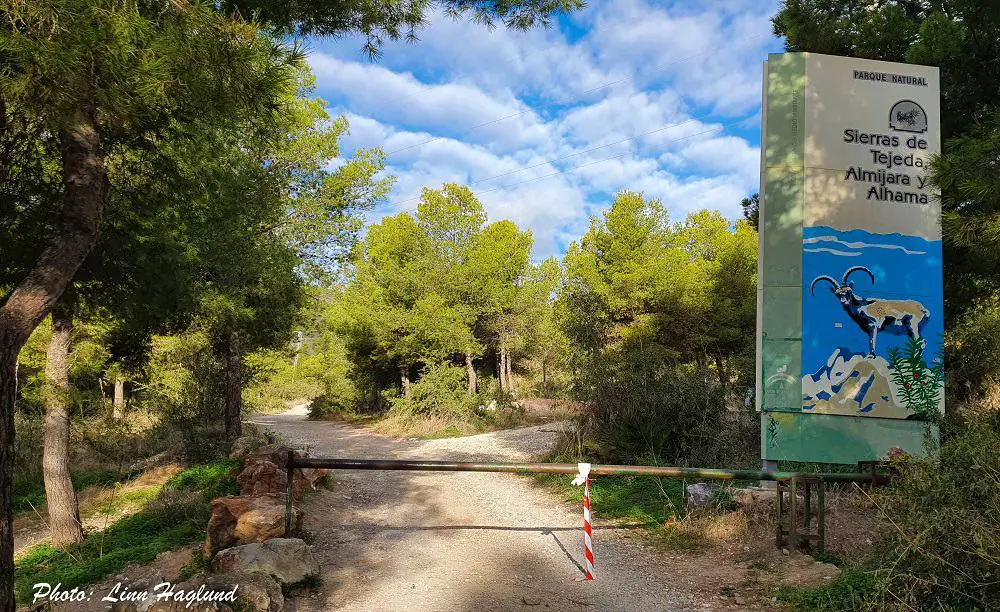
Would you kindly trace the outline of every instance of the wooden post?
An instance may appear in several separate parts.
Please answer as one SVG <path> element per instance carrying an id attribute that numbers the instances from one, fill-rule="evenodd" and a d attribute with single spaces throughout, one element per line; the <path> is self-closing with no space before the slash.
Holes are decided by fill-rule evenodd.
<path id="1" fill-rule="evenodd" d="M 798 483 L 798 479 L 794 476 L 790 479 L 789 502 L 789 520 L 788 539 L 789 547 L 792 551 L 798 548 L 799 542 L 797 525 L 798 517 L 797 487 Z"/>
<path id="2" fill-rule="evenodd" d="M 785 488 L 785 483 L 781 481 L 777 481 L 775 491 L 776 489 L 776 547 L 780 549 L 784 545 L 783 536 L 782 516 L 783 512 L 783 495 Z"/>
<path id="3" fill-rule="evenodd" d="M 804 498 L 804 526 L 806 530 L 810 529 L 812 520 L 811 503 L 811 482 L 808 480 L 805 481 Z"/>
<path id="4" fill-rule="evenodd" d="M 817 551 L 822 554 L 825 550 L 825 482 L 821 477 L 817 485 L 818 509 L 818 534 Z"/>

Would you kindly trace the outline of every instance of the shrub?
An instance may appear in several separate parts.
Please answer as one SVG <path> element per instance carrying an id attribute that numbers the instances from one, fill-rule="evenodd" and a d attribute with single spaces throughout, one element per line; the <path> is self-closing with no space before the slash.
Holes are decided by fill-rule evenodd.
<path id="1" fill-rule="evenodd" d="M 829 610 L 858 609 L 870 610 L 895 609 L 987 610 L 1000 608 L 1000 489 L 1000 430 L 993 414 L 968 423 L 963 431 L 954 433 L 941 447 L 937 458 L 900 460 L 896 466 L 900 475 L 892 485 L 874 496 L 879 515 L 894 531 L 887 543 L 858 566 L 847 569 L 836 581 L 817 589 L 786 590 L 781 597 L 800 608 Z"/>
<path id="2" fill-rule="evenodd" d="M 414 415 L 448 415 L 463 416 L 472 415 L 476 404 L 475 398 L 469 398 L 467 392 L 467 381 L 464 369 L 448 364 L 427 366 L 423 369 L 420 378 L 411 385 L 410 397 L 393 398 L 390 410 L 399 414 Z"/>
<path id="3" fill-rule="evenodd" d="M 877 498 L 880 512 L 897 530 L 890 555 L 896 562 L 880 571 L 884 579 L 877 595 L 887 606 L 902 601 L 919 609 L 1000 609 L 1000 435 L 1000 431 L 985 419 L 979 419 L 968 424 L 965 432 L 954 436 L 942 445 L 938 460 L 909 460 L 900 465 L 901 478 Z"/>
<path id="4" fill-rule="evenodd" d="M 664 361 L 608 360 L 595 364 L 588 374 L 584 391 L 591 409 L 585 417 L 585 425 L 593 442 L 592 450 L 602 459 L 631 462 L 646 454 L 673 465 L 742 465 L 754 462 L 757 457 L 759 432 L 754 414 L 749 410 L 736 411 L 727 409 L 726 396 L 715 372 L 709 368 L 690 365 L 654 365 Z"/>

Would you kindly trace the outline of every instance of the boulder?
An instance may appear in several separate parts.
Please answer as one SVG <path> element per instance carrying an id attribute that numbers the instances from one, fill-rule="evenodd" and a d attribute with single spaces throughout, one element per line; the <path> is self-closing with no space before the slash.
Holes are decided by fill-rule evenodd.
<path id="1" fill-rule="evenodd" d="M 752 488 L 735 488 L 729 489 L 735 504 L 740 507 L 746 508 L 750 508 L 760 504 L 767 504 L 774 505 L 776 496 L 776 488 L 750 487 Z"/>
<path id="2" fill-rule="evenodd" d="M 227 574 L 211 576 L 204 579 L 206 586 L 218 591 L 238 585 L 237 594 L 237 599 L 246 605 L 246 609 L 262 612 L 282 612 L 284 608 L 284 596 L 280 585 L 272 576 L 262 573 L 238 572 L 232 572 Z"/>
<path id="3" fill-rule="evenodd" d="M 193 610 L 199 612 L 221 612 L 239 609 L 261 612 L 284 612 L 284 597 L 280 586 L 273 577 L 260 573 L 234 572 L 217 576 L 198 576 L 180 584 L 172 585 L 173 592 L 179 593 L 197 593 L 201 588 L 203 593 L 229 593 L 235 587 L 236 606 L 230 601 L 190 601 L 180 597 L 180 601 L 170 600 L 156 600 L 158 591 L 149 588 L 146 600 L 139 602 L 119 602 L 112 605 L 111 612 L 189 612 Z"/>
<path id="4" fill-rule="evenodd" d="M 686 499 L 687 504 L 696 507 L 711 507 L 714 497 L 714 489 L 709 483 L 696 483 L 686 487 L 687 494 Z"/>
<path id="5" fill-rule="evenodd" d="M 270 444 L 260 448 L 246 456 L 242 472 L 238 475 L 237 479 L 242 495 L 274 494 L 284 495 L 287 487 L 287 477 L 286 464 L 290 448 L 281 444 Z M 293 498 L 298 500 L 305 491 L 315 490 L 316 484 L 330 471 L 325 469 L 295 468 L 293 475 Z M 293 451 L 295 458 L 309 457 L 307 453 Z"/>
<path id="6" fill-rule="evenodd" d="M 229 456 L 231 458 L 242 458 L 249 454 L 259 443 L 259 439 L 254 437 L 244 436 L 235 440 L 230 451 Z"/>
<path id="7" fill-rule="evenodd" d="M 211 515 L 208 525 L 208 533 L 204 549 L 206 556 L 211 557 L 220 550 L 233 546 L 263 541 L 285 535 L 285 508 L 283 498 L 275 495 L 254 495 L 252 496 L 232 496 L 217 498 L 211 501 Z M 291 530 L 294 535 L 301 529 L 303 514 L 300 510 L 293 508 Z"/>
<path id="8" fill-rule="evenodd" d="M 233 547 L 219 552 L 212 561 L 213 571 L 220 573 L 237 572 L 266 574 L 274 577 L 283 585 L 295 584 L 310 576 L 318 575 L 320 570 L 319 564 L 310 547 L 302 539 L 286 538 L 274 538 L 261 543 L 256 543 Z"/>

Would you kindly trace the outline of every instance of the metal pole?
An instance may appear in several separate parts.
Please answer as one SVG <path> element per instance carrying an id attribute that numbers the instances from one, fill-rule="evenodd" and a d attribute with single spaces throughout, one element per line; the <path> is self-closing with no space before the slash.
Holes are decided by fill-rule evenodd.
<path id="1" fill-rule="evenodd" d="M 578 471 L 577 464 L 553 463 L 494 463 L 412 460 L 382 460 L 339 458 L 298 458 L 289 463 L 295 467 L 358 470 L 443 471 L 466 472 L 493 472 L 525 474 L 560 474 L 575 475 Z M 798 474 L 794 472 L 769 472 L 749 470 L 711 469 L 662 466 L 606 465 L 592 464 L 591 476 L 645 476 L 691 478 L 714 480 L 787 480 Z M 868 474 L 850 473 L 833 473 L 829 474 L 813 474 L 829 481 L 846 482 L 867 482 L 872 477 Z"/>
<path id="2" fill-rule="evenodd" d="M 294 458 L 294 451 L 289 450 L 287 455 L 286 464 L 286 475 L 287 481 L 286 485 L 285 506 L 285 522 L 284 537 L 291 537 L 292 521 L 293 484 L 295 463 Z"/>

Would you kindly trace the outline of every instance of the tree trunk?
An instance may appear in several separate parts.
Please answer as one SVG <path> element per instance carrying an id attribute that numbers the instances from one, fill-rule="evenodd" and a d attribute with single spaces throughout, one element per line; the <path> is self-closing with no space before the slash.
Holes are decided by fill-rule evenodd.
<path id="1" fill-rule="evenodd" d="M 125 408 L 124 385 L 124 380 L 120 374 L 115 376 L 114 381 L 113 412 L 113 420 L 120 420 L 124 418 Z"/>
<path id="2" fill-rule="evenodd" d="M 0 521 L 0 610 L 13 610 L 15 605 L 13 586 L 13 552 L 11 490 L 14 437 L 13 415 L 16 392 L 16 367 L 18 353 L 32 332 L 51 310 L 98 239 L 104 206 L 109 192 L 109 182 L 100 149 L 100 140 L 92 112 L 79 111 L 67 127 L 59 132 L 64 186 L 62 214 L 58 230 L 41 254 L 34 267 L 13 291 L 0 309 L 0 511 L 3 515 Z"/>
<path id="3" fill-rule="evenodd" d="M 406 366 L 400 366 L 400 370 L 401 382 L 403 393 L 404 398 L 410 398 L 411 394 L 411 388 L 408 370 Z"/>
<path id="4" fill-rule="evenodd" d="M 59 305 L 52 312 L 53 334 L 46 354 L 45 379 L 45 397 L 44 440 L 42 468 L 52 545 L 57 548 L 84 540 L 77 497 L 73 488 L 70 471 L 70 416 L 68 407 L 69 395 L 69 351 L 73 327 L 71 307 Z"/>
<path id="5" fill-rule="evenodd" d="M 506 358 L 505 363 L 506 375 L 508 391 L 512 396 L 516 394 L 516 390 L 512 370 L 512 357 L 510 351 L 505 351 Z"/>
<path id="6" fill-rule="evenodd" d="M 728 383 L 727 379 L 728 377 L 720 354 L 715 354 L 715 361 L 718 372 L 718 375 L 721 387 L 721 392 L 723 396 L 724 400 L 729 399 L 726 395 L 728 391 Z"/>
<path id="7" fill-rule="evenodd" d="M 226 380 L 226 413 L 225 417 L 226 435 L 226 440 L 231 443 L 242 435 L 242 383 L 243 379 L 242 364 L 242 356 L 237 332 L 231 331 L 228 335 L 226 347 L 227 351 Z"/>
<path id="8" fill-rule="evenodd" d="M 542 383 L 543 387 L 547 384 L 547 362 L 544 357 L 541 362 L 542 374 Z"/>
<path id="9" fill-rule="evenodd" d="M 499 352 L 498 369 L 501 390 L 506 392 L 508 390 L 506 368 L 506 350 L 502 345 Z"/>
<path id="10" fill-rule="evenodd" d="M 477 378 L 473 363 L 472 352 L 467 350 L 465 354 L 465 360 L 468 378 L 468 396 L 470 397 L 474 396 L 477 390 Z"/>

